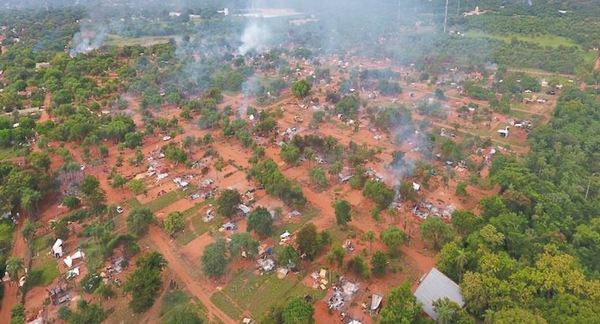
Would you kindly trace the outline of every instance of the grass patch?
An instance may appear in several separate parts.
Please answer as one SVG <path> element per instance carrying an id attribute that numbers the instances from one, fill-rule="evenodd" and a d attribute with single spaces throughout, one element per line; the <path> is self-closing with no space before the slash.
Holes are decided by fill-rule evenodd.
<path id="1" fill-rule="evenodd" d="M 130 207 L 131 209 L 140 208 L 142 207 L 142 204 L 137 200 L 138 199 L 134 197 L 132 198 L 126 202 L 126 205 Z"/>
<path id="2" fill-rule="evenodd" d="M 534 36 L 518 34 L 511 34 L 507 35 L 495 34 L 486 33 L 478 30 L 470 30 L 465 33 L 466 37 L 477 38 L 486 38 L 495 40 L 502 41 L 509 43 L 514 39 L 525 42 L 533 43 L 540 46 L 545 47 L 555 47 L 564 46 L 568 47 L 572 46 L 581 47 L 571 39 L 559 36 L 548 34 L 544 35 Z"/>
<path id="3" fill-rule="evenodd" d="M 252 314 L 254 318 L 261 318 L 272 306 L 283 305 L 289 298 L 297 296 L 304 296 L 309 294 L 316 298 L 322 298 L 323 292 L 317 292 L 301 283 L 302 276 L 291 276 L 282 280 L 278 279 L 275 273 L 259 276 L 255 275 L 249 271 L 239 270 L 221 293 L 225 296 L 217 296 L 223 304 L 216 304 L 224 311 L 234 303 L 236 304 L 237 308 L 247 310 Z M 260 299 L 255 297 L 260 295 Z"/>
<path id="4" fill-rule="evenodd" d="M 46 234 L 46 235 L 38 237 L 35 238 L 32 244 L 33 250 L 36 252 L 41 252 L 44 250 L 49 249 L 53 242 L 53 235 L 51 234 Z"/>
<path id="5" fill-rule="evenodd" d="M 185 246 L 196 238 L 198 237 L 198 235 L 192 228 L 190 224 L 186 224 L 184 231 L 180 233 L 178 233 L 175 239 L 178 245 Z"/>
<path id="6" fill-rule="evenodd" d="M 242 316 L 243 312 L 240 308 L 233 304 L 229 298 L 222 292 L 216 292 L 210 298 L 213 303 L 226 314 L 233 319 L 238 319 Z"/>
<path id="7" fill-rule="evenodd" d="M 190 219 L 186 224 L 184 231 L 176 236 L 176 242 L 180 245 L 186 245 L 194 239 L 208 231 L 211 227 L 214 227 L 214 224 L 219 224 L 218 217 L 214 220 L 208 223 L 203 222 L 201 213 L 199 215 L 199 210 L 206 205 L 213 202 L 211 200 L 207 200 L 197 204 L 183 212 L 184 218 L 187 220 L 189 217 Z"/>
<path id="8" fill-rule="evenodd" d="M 170 40 L 176 38 L 173 36 L 155 36 L 133 37 L 124 37 L 116 35 L 109 35 L 105 43 L 108 46 L 122 47 L 127 46 L 141 46 L 148 47 L 160 44 L 164 44 L 169 43 Z"/>
<path id="9" fill-rule="evenodd" d="M 21 155 L 22 155 L 22 152 L 16 149 L 10 148 L 3 148 L 5 149 L 0 149 L 0 158 L 1 160 L 5 160 L 12 159 Z"/>
<path id="10" fill-rule="evenodd" d="M 320 210 L 313 207 L 309 207 L 304 210 L 300 219 L 300 221 L 285 224 L 274 231 L 273 238 L 275 241 L 279 241 L 279 235 L 287 231 L 292 233 L 299 229 L 307 223 L 317 215 Z"/>
<path id="11" fill-rule="evenodd" d="M 216 230 L 221 223 L 223 222 L 223 217 L 219 216 L 215 216 L 215 217 L 212 221 L 208 222 L 204 222 L 202 218 L 203 218 L 203 216 L 199 214 L 197 214 L 191 218 L 191 224 L 195 232 L 199 235 L 201 235 L 212 229 Z"/>
<path id="12" fill-rule="evenodd" d="M 60 273 L 57 264 L 60 261 L 49 256 L 45 256 L 36 261 L 29 274 L 26 282 L 28 289 L 33 287 L 40 286 L 47 286 L 57 278 L 59 277 Z"/>
<path id="13" fill-rule="evenodd" d="M 167 207 L 186 196 L 185 193 L 179 190 L 174 190 L 169 192 L 168 192 L 144 205 L 144 207 L 149 209 L 153 212 L 156 212 Z"/>

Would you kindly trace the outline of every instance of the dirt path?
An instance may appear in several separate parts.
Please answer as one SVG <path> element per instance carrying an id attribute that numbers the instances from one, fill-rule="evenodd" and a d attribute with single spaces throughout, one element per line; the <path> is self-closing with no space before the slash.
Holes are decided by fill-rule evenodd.
<path id="1" fill-rule="evenodd" d="M 193 279 L 191 275 L 188 273 L 187 266 L 183 264 L 181 258 L 175 250 L 175 247 L 168 236 L 157 227 L 152 226 L 147 237 L 152 241 L 158 250 L 164 257 L 168 264 L 169 269 L 177 276 L 190 293 L 197 297 L 206 309 L 208 318 L 215 317 L 224 323 L 237 323 L 232 319 L 211 302 L 210 297 L 210 292 L 200 283 Z"/>
<path id="2" fill-rule="evenodd" d="M 4 295 L 0 308 L 0 323 L 9 323 L 11 315 L 10 313 L 12 308 L 18 303 L 18 287 L 17 283 L 10 282 L 4 283 Z M 14 244 L 12 252 L 12 255 L 20 257 L 25 259 L 27 252 L 27 245 L 21 234 L 21 229 L 22 219 L 21 221 L 15 230 L 14 239 Z"/>

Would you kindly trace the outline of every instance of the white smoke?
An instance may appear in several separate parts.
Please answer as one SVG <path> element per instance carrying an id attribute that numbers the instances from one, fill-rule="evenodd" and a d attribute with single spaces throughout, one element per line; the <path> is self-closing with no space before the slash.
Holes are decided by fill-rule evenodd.
<path id="1" fill-rule="evenodd" d="M 98 26 L 88 27 L 82 26 L 80 31 L 74 34 L 71 43 L 71 48 L 69 53 L 71 57 L 75 57 L 79 54 L 86 54 L 99 48 L 103 45 L 108 35 L 106 27 L 102 26 Z"/>
<path id="2" fill-rule="evenodd" d="M 242 44 L 238 49 L 239 55 L 244 55 L 249 52 L 253 50 L 261 53 L 267 50 L 269 46 L 270 42 L 272 38 L 272 34 L 268 26 L 263 22 L 255 21 L 251 21 L 245 28 L 240 40 L 241 40 Z"/>

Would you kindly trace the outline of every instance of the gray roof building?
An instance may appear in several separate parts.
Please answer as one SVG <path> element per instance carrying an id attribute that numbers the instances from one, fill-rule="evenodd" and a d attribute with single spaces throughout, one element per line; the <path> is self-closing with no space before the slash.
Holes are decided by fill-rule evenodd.
<path id="1" fill-rule="evenodd" d="M 448 298 L 457 304 L 462 308 L 465 304 L 458 285 L 436 268 L 432 268 L 432 270 L 422 279 L 420 284 L 414 294 L 417 299 L 422 305 L 423 311 L 436 321 L 438 317 L 433 307 L 433 302 L 444 298 Z"/>

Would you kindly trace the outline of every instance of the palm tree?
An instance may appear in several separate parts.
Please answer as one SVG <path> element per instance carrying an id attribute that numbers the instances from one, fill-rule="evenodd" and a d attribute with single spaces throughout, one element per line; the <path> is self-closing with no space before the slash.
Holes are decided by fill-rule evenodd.
<path id="1" fill-rule="evenodd" d="M 466 252 L 462 249 L 458 249 L 457 251 L 457 255 L 455 259 L 459 280 L 460 281 L 462 281 L 462 277 L 464 272 L 464 269 L 468 260 L 468 258 Z"/>
<path id="2" fill-rule="evenodd" d="M 456 310 L 453 306 L 453 302 L 452 302 L 447 298 L 443 298 L 445 299 L 440 299 L 434 302 L 433 304 L 436 314 L 437 312 L 438 317 L 436 321 L 437 324 L 447 324 L 454 323 L 455 321 Z"/>
<path id="3" fill-rule="evenodd" d="M 10 256 L 6 263 L 6 271 L 11 279 L 16 282 L 18 282 L 19 278 L 19 274 L 24 270 L 24 263 L 22 259 L 15 256 Z"/>

